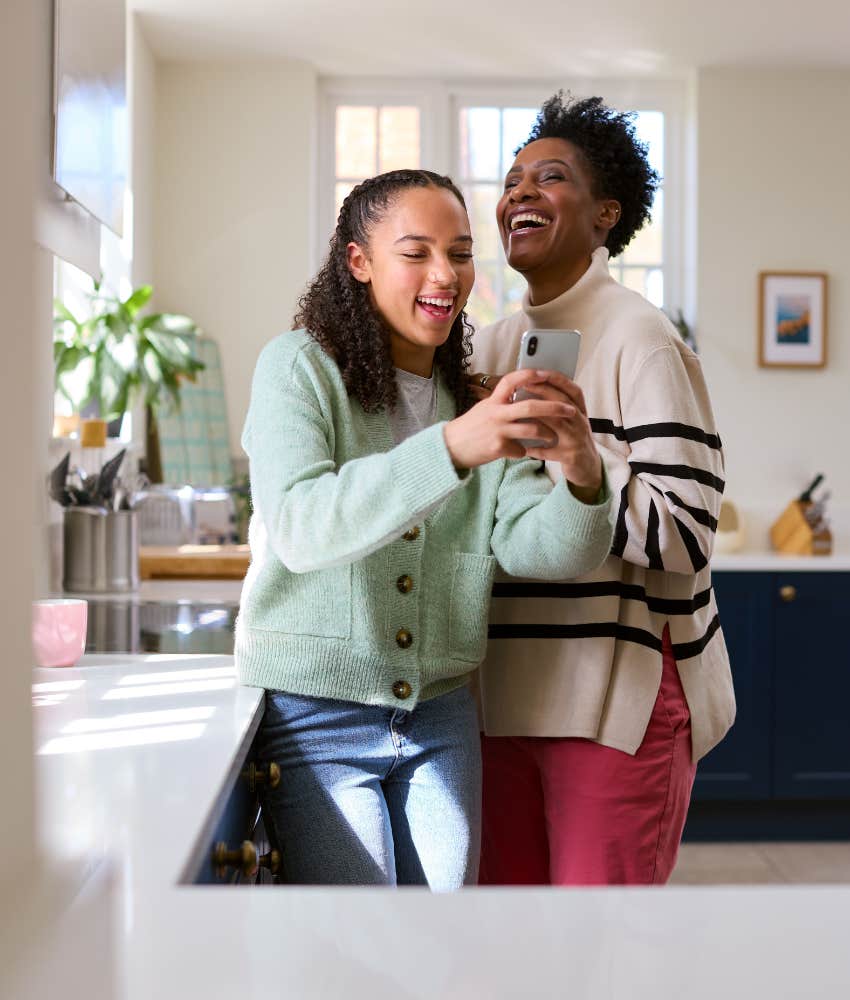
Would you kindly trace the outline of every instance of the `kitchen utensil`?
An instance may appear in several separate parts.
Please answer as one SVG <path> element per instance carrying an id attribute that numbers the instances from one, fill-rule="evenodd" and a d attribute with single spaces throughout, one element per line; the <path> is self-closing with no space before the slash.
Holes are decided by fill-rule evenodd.
<path id="1" fill-rule="evenodd" d="M 812 498 L 812 494 L 817 487 L 823 480 L 824 475 L 818 473 L 807 489 L 798 497 L 798 501 L 805 504 L 811 502 Z"/>
<path id="2" fill-rule="evenodd" d="M 83 506 L 67 508 L 64 513 L 64 566 L 63 589 L 70 592 L 85 593 L 135 591 L 139 585 L 138 558 L 138 514 L 131 510 L 108 511 L 103 507 Z"/>
<path id="3" fill-rule="evenodd" d="M 70 494 L 66 491 L 66 484 L 70 463 L 70 450 L 51 472 L 48 478 L 48 491 L 52 499 L 64 506 L 68 506 L 71 502 Z"/>
<path id="4" fill-rule="evenodd" d="M 104 464 L 99 473 L 92 492 L 93 503 L 105 506 L 111 506 L 112 494 L 115 480 L 122 462 L 126 453 L 126 449 L 121 449 L 115 456 Z"/>

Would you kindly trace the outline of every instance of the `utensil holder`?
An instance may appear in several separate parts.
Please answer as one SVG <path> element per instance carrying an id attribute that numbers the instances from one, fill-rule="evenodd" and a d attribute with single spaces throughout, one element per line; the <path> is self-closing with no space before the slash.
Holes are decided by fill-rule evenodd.
<path id="1" fill-rule="evenodd" d="M 812 505 L 796 500 L 791 502 L 773 525 L 770 532 L 771 542 L 775 550 L 786 554 L 809 555 L 829 555 L 832 551 L 832 533 L 827 529 L 815 533 L 805 517 L 805 511 Z"/>
<path id="2" fill-rule="evenodd" d="M 64 512 L 64 563 L 63 590 L 75 593 L 134 592 L 139 587 L 138 522 L 136 511 L 112 511 L 91 507 L 67 508 Z"/>

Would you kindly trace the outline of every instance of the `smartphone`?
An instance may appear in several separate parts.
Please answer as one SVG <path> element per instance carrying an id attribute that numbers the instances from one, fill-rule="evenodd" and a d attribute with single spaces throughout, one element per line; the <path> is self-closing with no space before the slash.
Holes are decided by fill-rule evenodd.
<path id="1" fill-rule="evenodd" d="M 558 371 L 572 379 L 575 375 L 580 347 L 581 335 L 578 330 L 539 329 L 526 331 L 522 336 L 516 365 L 516 369 L 552 370 Z M 539 448 L 551 446 L 554 442 L 541 439 L 520 439 L 520 443 L 527 448 Z M 533 392 L 520 388 L 514 395 L 514 401 L 532 398 L 536 398 Z"/>

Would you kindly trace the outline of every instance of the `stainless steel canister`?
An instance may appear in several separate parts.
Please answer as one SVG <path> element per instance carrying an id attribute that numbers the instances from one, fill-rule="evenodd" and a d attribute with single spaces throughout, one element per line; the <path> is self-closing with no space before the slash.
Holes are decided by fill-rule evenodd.
<path id="1" fill-rule="evenodd" d="M 110 511 L 91 507 L 65 508 L 64 515 L 64 566 L 63 589 L 70 592 L 85 593 L 134 591 L 139 587 L 138 551 L 138 524 L 136 511 Z"/>

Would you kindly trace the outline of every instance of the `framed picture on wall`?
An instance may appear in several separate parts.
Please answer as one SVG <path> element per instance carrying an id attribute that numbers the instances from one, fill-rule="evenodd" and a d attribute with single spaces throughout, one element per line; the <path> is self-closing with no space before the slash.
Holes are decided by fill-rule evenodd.
<path id="1" fill-rule="evenodd" d="M 759 277 L 759 365 L 763 367 L 818 368 L 825 366 L 827 355 L 827 274 L 818 272 L 760 272 Z"/>

